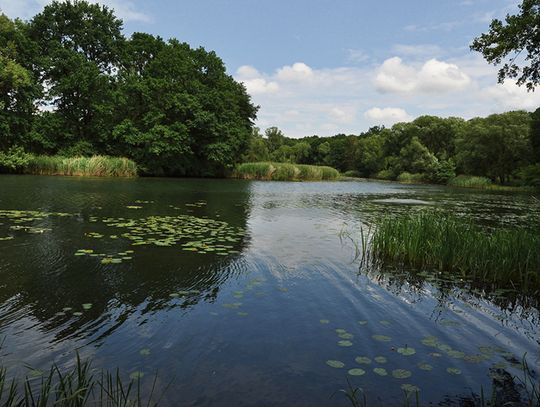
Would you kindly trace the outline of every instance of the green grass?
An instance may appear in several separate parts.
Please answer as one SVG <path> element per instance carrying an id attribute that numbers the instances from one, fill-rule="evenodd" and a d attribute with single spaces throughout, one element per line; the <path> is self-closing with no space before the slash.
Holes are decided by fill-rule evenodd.
<path id="1" fill-rule="evenodd" d="M 408 184 L 415 184 L 424 183 L 426 182 L 424 174 L 412 173 L 407 172 L 403 172 L 397 177 L 397 181 L 401 183 Z"/>
<path id="2" fill-rule="evenodd" d="M 460 175 L 448 181 L 448 185 L 450 186 L 466 188 L 489 188 L 493 186 L 493 184 L 491 180 L 485 177 Z"/>
<path id="3" fill-rule="evenodd" d="M 137 175 L 137 167 L 135 163 L 127 158 L 102 156 L 82 157 L 74 157 L 70 158 L 58 156 L 34 156 L 29 161 L 21 172 L 28 174 L 41 175 L 87 176 L 106 177 L 133 177 Z"/>
<path id="4" fill-rule="evenodd" d="M 472 279 L 484 283 L 518 287 L 525 292 L 537 295 L 540 291 L 540 232 L 533 232 L 521 228 L 509 229 L 484 230 L 461 218 L 430 212 L 426 212 L 393 219 L 387 218 L 380 222 L 374 232 L 371 242 L 371 253 L 376 260 L 422 269 L 434 269 L 451 273 L 459 277 Z"/>
<path id="5" fill-rule="evenodd" d="M 142 388 L 140 375 L 135 379 L 124 381 L 119 370 L 112 372 L 94 370 L 89 361 L 82 361 L 77 354 L 75 366 L 68 370 L 63 370 L 55 364 L 46 372 L 32 371 L 34 377 L 26 377 L 21 380 L 13 379 L 8 381 L 6 368 L 0 368 L 0 405 L 4 407 L 79 407 L 92 406 L 115 407 L 156 407 L 160 400 L 154 401 L 154 394 L 157 378 L 155 376 L 145 398 Z"/>
<path id="6" fill-rule="evenodd" d="M 232 176 L 236 178 L 263 180 L 286 181 L 310 181 L 333 180 L 339 178 L 339 172 L 331 167 L 307 165 L 283 163 L 265 162 L 258 162 L 254 163 L 246 163 L 238 165 Z"/>

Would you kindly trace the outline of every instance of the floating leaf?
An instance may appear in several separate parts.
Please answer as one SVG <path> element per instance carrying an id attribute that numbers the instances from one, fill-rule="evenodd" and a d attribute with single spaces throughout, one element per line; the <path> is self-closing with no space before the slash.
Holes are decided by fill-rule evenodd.
<path id="1" fill-rule="evenodd" d="M 139 351 L 140 355 L 145 356 L 149 356 L 151 352 L 149 348 L 144 348 Z"/>
<path id="2" fill-rule="evenodd" d="M 448 356 L 451 356 L 449 357 L 460 359 L 465 357 L 465 353 L 460 351 L 452 350 L 447 352 Z"/>
<path id="3" fill-rule="evenodd" d="M 371 359 L 367 357 L 359 356 L 360 357 L 356 357 L 355 360 L 358 364 L 371 364 Z"/>
<path id="4" fill-rule="evenodd" d="M 374 373 L 375 373 L 380 376 L 387 376 L 388 374 L 386 370 L 387 369 L 381 368 L 375 368 L 373 369 Z"/>
<path id="5" fill-rule="evenodd" d="M 358 324 L 363 326 L 367 324 L 368 322 L 369 321 L 362 320 L 357 322 L 359 323 Z"/>
<path id="6" fill-rule="evenodd" d="M 86 304 L 82 304 L 83 309 L 86 310 L 90 310 L 92 308 L 93 304 L 91 303 L 84 303 Z"/>
<path id="7" fill-rule="evenodd" d="M 130 374 L 130 379 L 134 380 L 138 380 L 144 377 L 144 373 L 140 371 L 136 371 Z"/>
<path id="8" fill-rule="evenodd" d="M 325 319 L 321 319 L 319 322 L 322 324 L 329 324 L 330 322 L 329 320 Z"/>
<path id="9" fill-rule="evenodd" d="M 338 334 L 343 334 L 348 332 L 344 329 L 337 329 L 334 331 Z"/>
<path id="10" fill-rule="evenodd" d="M 390 342 L 391 340 L 391 338 L 387 336 L 383 335 L 373 335 L 372 338 L 377 341 L 384 342 Z"/>
<path id="11" fill-rule="evenodd" d="M 428 354 L 433 357 L 438 358 L 442 357 L 442 354 L 435 352 L 431 353 Z"/>
<path id="12" fill-rule="evenodd" d="M 354 337 L 354 335 L 349 333 L 342 333 L 338 335 L 340 338 L 345 339 L 353 339 Z"/>
<path id="13" fill-rule="evenodd" d="M 378 356 L 373 359 L 378 363 L 383 364 L 387 363 L 387 358 L 383 356 Z"/>
<path id="14" fill-rule="evenodd" d="M 237 314 L 240 316 L 246 316 L 249 314 L 246 312 L 238 312 Z"/>
<path id="15" fill-rule="evenodd" d="M 392 324 L 388 321 L 386 320 L 383 320 L 379 321 L 381 325 L 388 326 Z"/>
<path id="16" fill-rule="evenodd" d="M 353 368 L 353 369 L 348 370 L 348 374 L 352 376 L 361 376 L 365 374 L 366 372 L 362 369 L 357 368 Z"/>
<path id="17" fill-rule="evenodd" d="M 75 316 L 79 317 L 77 316 L 81 316 L 84 314 L 81 312 L 73 312 L 73 314 L 71 315 Z"/>
<path id="18" fill-rule="evenodd" d="M 421 340 L 422 344 L 427 345 L 425 346 L 435 347 L 437 346 L 438 340 L 436 337 L 432 336 L 428 336 Z"/>
<path id="19" fill-rule="evenodd" d="M 457 368 L 447 368 L 446 371 L 450 374 L 455 375 L 459 375 L 461 374 L 461 370 Z"/>
<path id="20" fill-rule="evenodd" d="M 404 347 L 406 348 L 398 348 L 397 352 L 402 355 L 405 356 L 410 356 L 415 354 L 416 352 L 417 351 L 413 348 L 409 347 Z"/>
<path id="21" fill-rule="evenodd" d="M 326 363 L 329 366 L 335 368 L 342 368 L 346 365 L 342 362 L 337 360 L 327 360 Z"/>
<path id="22" fill-rule="evenodd" d="M 424 363 L 419 363 L 418 366 L 419 369 L 427 371 L 431 371 L 433 368 L 430 364 Z"/>
<path id="23" fill-rule="evenodd" d="M 349 347 L 353 346 L 353 343 L 351 341 L 347 340 L 342 340 L 337 342 L 338 346 L 343 347 Z"/>
<path id="24" fill-rule="evenodd" d="M 417 386 L 410 384 L 403 384 L 399 387 L 407 393 L 415 393 L 420 391 L 420 390 Z"/>
<path id="25" fill-rule="evenodd" d="M 393 377 L 397 378 L 398 379 L 403 379 L 408 378 L 412 376 L 412 374 L 410 371 L 403 369 L 395 369 L 397 370 L 393 370 L 392 373 Z"/>

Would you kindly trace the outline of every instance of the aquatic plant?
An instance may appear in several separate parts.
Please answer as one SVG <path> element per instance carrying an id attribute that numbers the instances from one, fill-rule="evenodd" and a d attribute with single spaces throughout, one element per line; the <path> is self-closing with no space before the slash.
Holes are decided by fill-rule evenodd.
<path id="1" fill-rule="evenodd" d="M 91 361 L 84 361 L 77 355 L 75 366 L 66 371 L 56 364 L 52 365 L 47 373 L 34 369 L 22 380 L 15 378 L 9 380 L 6 368 L 0 368 L 0 404 L 4 407 L 44 407 L 48 406 L 63 407 L 78 407 L 93 406 L 114 407 L 143 406 L 154 407 L 159 405 L 161 397 L 154 401 L 154 396 L 157 379 L 157 374 L 146 396 L 143 396 L 141 383 L 142 373 L 131 374 L 128 382 L 122 379 L 122 375 L 118 369 L 113 372 L 107 371 L 96 372 L 91 366 Z"/>
<path id="2" fill-rule="evenodd" d="M 22 172 L 27 174 L 42 175 L 86 176 L 109 177 L 133 177 L 137 176 L 137 165 L 132 161 L 126 158 L 102 156 L 82 157 L 41 156 L 35 156 L 29 160 Z"/>
<path id="3" fill-rule="evenodd" d="M 448 181 L 448 185 L 450 186 L 466 188 L 477 188 L 484 189 L 489 188 L 493 186 L 491 180 L 485 177 L 475 176 L 460 175 L 454 178 L 453 178 Z"/>
<path id="4" fill-rule="evenodd" d="M 482 282 L 521 288 L 524 291 L 534 294 L 540 291 L 540 233 L 521 228 L 485 230 L 465 219 L 433 212 L 422 212 L 397 218 L 385 218 L 378 224 L 371 239 L 371 251 L 372 259 L 380 263 L 392 263 L 422 269 L 434 269 L 451 273 L 458 277 Z"/>
<path id="5" fill-rule="evenodd" d="M 339 178 L 339 172 L 333 168 L 322 166 L 306 165 L 285 163 L 263 162 L 258 162 L 254 163 L 246 163 L 238 165 L 232 177 L 244 179 L 270 180 L 279 181 L 309 181 L 332 180 Z"/>

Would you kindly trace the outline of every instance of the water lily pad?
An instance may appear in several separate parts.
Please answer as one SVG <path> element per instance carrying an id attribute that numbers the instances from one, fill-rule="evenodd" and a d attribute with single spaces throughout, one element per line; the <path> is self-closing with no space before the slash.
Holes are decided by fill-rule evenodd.
<path id="1" fill-rule="evenodd" d="M 341 334 L 346 333 L 348 332 L 344 329 L 337 329 L 334 331 L 338 334 Z"/>
<path id="2" fill-rule="evenodd" d="M 367 357 L 359 356 L 360 357 L 356 357 L 355 360 L 358 364 L 371 364 L 371 359 Z"/>
<path id="3" fill-rule="evenodd" d="M 391 325 L 391 322 L 390 322 L 386 320 L 383 320 L 379 321 L 381 325 L 387 326 Z"/>
<path id="4" fill-rule="evenodd" d="M 384 342 L 389 342 L 391 341 L 391 337 L 383 335 L 372 335 L 372 338 L 377 341 Z"/>
<path id="5" fill-rule="evenodd" d="M 412 374 L 410 371 L 403 369 L 396 369 L 392 371 L 392 376 L 398 379 L 403 379 L 408 378 L 412 376 Z"/>
<path id="6" fill-rule="evenodd" d="M 429 364 L 425 363 L 419 363 L 418 366 L 419 369 L 427 371 L 431 371 L 433 368 L 434 367 Z"/>
<path id="7" fill-rule="evenodd" d="M 442 357 L 442 354 L 435 352 L 430 353 L 428 354 L 433 357 L 438 358 Z"/>
<path id="8" fill-rule="evenodd" d="M 144 348 L 139 351 L 140 355 L 145 356 L 149 356 L 151 352 L 149 348 Z"/>
<path id="9" fill-rule="evenodd" d="M 36 369 L 30 369 L 28 372 L 28 376 L 33 378 L 40 377 L 44 375 L 44 372 L 42 370 Z"/>
<path id="10" fill-rule="evenodd" d="M 410 356 L 416 354 L 416 350 L 414 348 L 408 347 L 404 347 L 406 348 L 398 348 L 397 352 L 402 355 L 405 356 Z"/>
<path id="11" fill-rule="evenodd" d="M 329 320 L 325 319 L 321 319 L 319 322 L 322 324 L 329 324 L 330 322 Z"/>
<path id="12" fill-rule="evenodd" d="M 341 339 L 353 339 L 354 337 L 354 335 L 349 333 L 342 333 L 338 335 Z"/>
<path id="13" fill-rule="evenodd" d="M 326 363 L 329 366 L 335 368 L 342 368 L 346 365 L 342 362 L 337 360 L 327 360 Z"/>
<path id="14" fill-rule="evenodd" d="M 246 312 L 238 312 L 236 313 L 240 316 L 245 316 L 250 315 Z"/>
<path id="15" fill-rule="evenodd" d="M 353 343 L 351 341 L 347 340 L 342 340 L 337 342 L 338 346 L 343 347 L 349 347 L 353 346 Z"/>
<path id="16" fill-rule="evenodd" d="M 450 374 L 455 375 L 459 375 L 461 374 L 461 370 L 457 368 L 450 368 L 450 367 L 445 370 Z"/>
<path id="17" fill-rule="evenodd" d="M 83 315 L 83 313 L 81 312 L 73 312 L 72 315 L 78 317 Z"/>
<path id="18" fill-rule="evenodd" d="M 361 376 L 365 374 L 366 372 L 362 369 L 357 368 L 353 368 L 353 369 L 348 370 L 348 374 L 352 376 Z"/>
<path id="19" fill-rule="evenodd" d="M 384 364 L 387 363 L 387 358 L 383 356 L 378 356 L 374 358 L 375 361 L 380 364 Z"/>
<path id="20" fill-rule="evenodd" d="M 453 358 L 460 359 L 465 357 L 465 353 L 460 351 L 454 350 L 452 350 L 447 352 L 448 356 L 452 357 Z"/>
<path id="21" fill-rule="evenodd" d="M 383 368 L 375 368 L 373 369 L 374 373 L 375 373 L 380 376 L 387 376 L 388 374 L 388 372 Z"/>
<path id="22" fill-rule="evenodd" d="M 82 304 L 83 309 L 86 310 L 90 310 L 93 306 L 93 304 L 91 303 L 84 303 L 86 304 Z"/>
<path id="23" fill-rule="evenodd" d="M 366 325 L 367 323 L 368 325 L 368 321 L 362 320 L 357 322 L 359 323 L 358 324 L 362 326 Z"/>
<path id="24" fill-rule="evenodd" d="M 438 341 L 437 337 L 433 336 L 428 336 L 421 340 L 422 344 L 427 345 L 425 346 L 436 347 L 438 342 Z"/>

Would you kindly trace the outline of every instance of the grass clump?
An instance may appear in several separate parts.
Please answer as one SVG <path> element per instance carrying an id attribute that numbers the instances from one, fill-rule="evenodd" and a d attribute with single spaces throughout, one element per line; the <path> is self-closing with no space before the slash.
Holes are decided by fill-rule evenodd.
<path id="1" fill-rule="evenodd" d="M 454 178 L 453 178 L 448 181 L 448 185 L 450 186 L 466 188 L 480 188 L 480 189 L 484 188 L 486 189 L 492 187 L 493 185 L 491 180 L 485 177 L 460 175 Z"/>
<path id="2" fill-rule="evenodd" d="M 127 382 L 123 380 L 118 369 L 113 373 L 106 371 L 95 372 L 89 361 L 82 361 L 77 354 L 75 366 L 67 371 L 61 369 L 58 365 L 54 364 L 48 372 L 34 371 L 34 377 L 27 377 L 20 382 L 16 379 L 8 380 L 6 368 L 0 368 L 0 405 L 4 407 L 45 407 L 49 406 L 64 407 L 78 407 L 93 406 L 114 407 L 143 406 L 154 407 L 159 404 L 159 400 L 153 401 L 157 378 L 154 379 L 146 397 L 142 396 L 141 374 Z"/>
<path id="3" fill-rule="evenodd" d="M 397 181 L 401 183 L 408 184 L 412 184 L 425 183 L 426 181 L 424 174 L 416 173 L 403 172 L 397 177 Z"/>
<path id="4" fill-rule="evenodd" d="M 285 163 L 263 162 L 258 162 L 254 163 L 245 163 L 238 165 L 233 175 L 236 178 L 263 180 L 286 181 L 310 181 L 333 180 L 339 178 L 339 172 L 335 169 L 330 167 L 307 165 Z"/>
<path id="5" fill-rule="evenodd" d="M 86 176 L 109 177 L 133 177 L 137 175 L 137 165 L 132 161 L 126 158 L 102 156 L 82 157 L 40 156 L 36 156 L 30 159 L 23 172 L 27 174 L 42 175 Z"/>
<path id="6" fill-rule="evenodd" d="M 449 215 L 427 212 L 407 216 L 395 219 L 384 218 L 374 232 L 371 243 L 371 250 L 374 258 L 383 262 L 392 262 L 416 268 L 426 268 L 455 273 L 459 276 L 487 283 L 502 284 L 518 287 L 527 292 L 538 293 L 540 286 L 540 233 L 519 228 L 513 229 L 497 229 L 493 231 L 484 230 L 468 221 Z"/>

